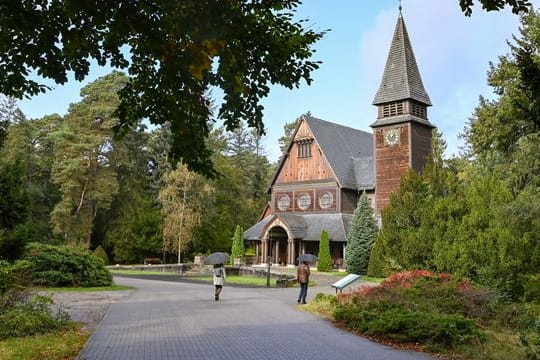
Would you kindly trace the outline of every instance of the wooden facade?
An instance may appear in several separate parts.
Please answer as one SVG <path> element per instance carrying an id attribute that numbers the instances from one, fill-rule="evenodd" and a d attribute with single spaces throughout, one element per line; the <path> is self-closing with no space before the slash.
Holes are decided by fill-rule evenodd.
<path id="1" fill-rule="evenodd" d="M 431 151 L 432 126 L 427 119 L 427 107 L 432 105 L 423 86 L 403 19 L 400 12 L 381 83 L 373 102 L 378 111 L 377 119 L 372 125 L 373 134 L 307 116 L 301 119 L 285 154 L 280 162 L 269 188 L 270 200 L 259 222 L 244 232 L 245 240 L 254 241 L 257 255 L 262 263 L 271 262 L 276 264 L 293 266 L 298 256 L 306 252 L 318 254 L 320 234 L 324 229 L 329 233 L 331 257 L 337 268 L 344 265 L 346 238 L 351 219 L 361 193 L 366 193 L 377 216 L 389 203 L 390 195 L 398 188 L 402 176 L 412 169 L 419 171 L 423 168 Z"/>

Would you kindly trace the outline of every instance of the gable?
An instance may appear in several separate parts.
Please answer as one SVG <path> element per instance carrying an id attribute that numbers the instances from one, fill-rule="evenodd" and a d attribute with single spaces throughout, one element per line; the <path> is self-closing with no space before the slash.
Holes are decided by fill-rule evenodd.
<path id="1" fill-rule="evenodd" d="M 329 164 L 305 119 L 302 119 L 294 135 L 286 156 L 282 161 L 273 184 L 306 181 L 329 180 L 335 180 L 335 176 Z"/>
<path id="2" fill-rule="evenodd" d="M 286 154 L 282 158 L 279 164 L 275 175 L 270 185 L 270 190 L 273 185 L 280 183 L 325 180 L 335 180 L 341 188 L 356 189 L 373 189 L 375 182 L 373 158 L 373 135 L 370 133 L 322 120 L 310 116 L 302 118 L 294 134 Z"/>

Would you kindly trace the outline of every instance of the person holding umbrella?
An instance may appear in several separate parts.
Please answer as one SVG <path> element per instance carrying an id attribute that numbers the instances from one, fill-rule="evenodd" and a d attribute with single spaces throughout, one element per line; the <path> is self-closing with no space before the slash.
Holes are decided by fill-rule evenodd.
<path id="1" fill-rule="evenodd" d="M 297 269 L 297 279 L 300 285 L 300 291 L 298 299 L 298 303 L 306 304 L 307 291 L 308 287 L 309 280 L 310 274 L 310 269 L 307 261 L 303 260 L 300 264 Z"/>
<path id="2" fill-rule="evenodd" d="M 221 292 L 223 287 L 226 274 L 223 264 L 218 264 L 214 265 L 213 277 L 213 281 L 215 288 L 215 301 L 219 300 L 219 296 Z"/>
<path id="3" fill-rule="evenodd" d="M 204 262 L 208 265 L 213 265 L 213 283 L 215 287 L 215 301 L 219 300 L 219 296 L 221 292 L 224 282 L 226 276 L 225 269 L 223 264 L 229 260 L 229 255 L 225 253 L 221 252 L 214 252 L 205 258 Z"/>

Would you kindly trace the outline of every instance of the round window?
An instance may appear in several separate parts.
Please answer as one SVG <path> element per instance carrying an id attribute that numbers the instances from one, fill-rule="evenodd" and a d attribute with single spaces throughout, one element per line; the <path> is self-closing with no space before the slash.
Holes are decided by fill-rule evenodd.
<path id="1" fill-rule="evenodd" d="M 305 210 L 309 208 L 311 204 L 311 199 L 310 195 L 306 193 L 303 193 L 298 197 L 297 202 L 298 207 L 302 210 Z"/>
<path id="2" fill-rule="evenodd" d="M 319 204 L 321 208 L 326 209 L 331 207 L 333 203 L 333 196 L 331 193 L 327 192 L 326 192 L 322 194 L 319 199 Z"/>
<path id="3" fill-rule="evenodd" d="M 286 195 L 281 195 L 278 200 L 278 209 L 282 211 L 284 211 L 288 209 L 290 204 L 290 198 Z"/>

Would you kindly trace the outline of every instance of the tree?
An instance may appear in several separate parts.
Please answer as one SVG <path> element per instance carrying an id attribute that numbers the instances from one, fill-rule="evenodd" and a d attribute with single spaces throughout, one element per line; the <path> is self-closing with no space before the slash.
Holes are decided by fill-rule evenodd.
<path id="1" fill-rule="evenodd" d="M 243 227 L 237 224 L 236 228 L 232 242 L 231 255 L 231 264 L 234 264 L 234 259 L 238 258 L 243 259 L 244 255 L 244 248 Z"/>
<path id="2" fill-rule="evenodd" d="M 317 270 L 326 272 L 331 270 L 331 262 L 330 247 L 328 233 L 325 229 L 323 229 L 320 236 L 319 251 L 318 257 Z"/>
<path id="3" fill-rule="evenodd" d="M 357 207 L 354 211 L 351 226 L 347 235 L 346 260 L 346 268 L 347 272 L 357 274 L 366 274 L 368 266 L 371 251 L 377 235 L 378 229 L 373 210 L 370 205 L 366 194 L 363 192 L 359 199 Z"/>
<path id="4" fill-rule="evenodd" d="M 7 136 L 9 124 L 16 124 L 24 120 L 24 116 L 18 107 L 15 98 L 7 97 L 0 95 L 0 148 L 1 150 L 4 141 Z"/>
<path id="5" fill-rule="evenodd" d="M 60 188 L 62 197 L 52 213 L 52 220 L 55 232 L 63 236 L 67 241 L 90 249 L 94 222 L 99 211 L 107 211 L 119 189 L 117 173 L 113 163 L 115 144 L 113 140 L 112 128 L 118 121 L 113 115 L 119 100 L 116 95 L 119 89 L 125 86 L 127 79 L 122 73 L 114 72 L 91 83 L 81 90 L 82 100 L 78 103 L 71 105 L 69 111 L 61 125 L 50 134 L 54 141 L 55 155 L 52 179 Z"/>
<path id="6" fill-rule="evenodd" d="M 6 163 L 21 164 L 23 171 L 23 185 L 30 199 L 29 220 L 34 237 L 26 240 L 31 241 L 52 242 L 56 240 L 52 234 L 52 229 L 50 221 L 50 213 L 59 199 L 58 187 L 51 181 L 53 162 L 54 145 L 49 135 L 63 119 L 57 115 L 47 116 L 41 119 L 28 120 L 22 114 L 18 121 L 11 123 L 4 144 L 4 148 L 0 150 L 0 156 Z"/>
<path id="7" fill-rule="evenodd" d="M 113 211 L 106 213 L 111 219 L 106 224 L 105 243 L 113 255 L 115 262 L 122 263 L 142 263 L 145 257 L 160 257 L 163 252 L 162 223 L 163 218 L 159 208 L 152 197 L 148 195 L 136 188 L 126 186 L 121 188 L 117 200 L 118 204 L 113 204 Z"/>
<path id="8" fill-rule="evenodd" d="M 202 214 L 204 209 L 204 198 L 212 192 L 212 188 L 204 181 L 206 180 L 196 173 L 189 171 L 186 165 L 178 163 L 175 169 L 166 175 L 164 188 L 160 192 L 158 198 L 162 206 L 163 222 L 163 248 L 165 250 L 177 253 L 178 263 L 181 263 L 181 254 L 186 250 L 188 245 L 192 242 Z"/>
<path id="9" fill-rule="evenodd" d="M 289 88 L 298 87 L 302 79 L 311 84 L 311 73 L 320 63 L 310 60 L 313 53 L 312 46 L 324 33 L 302 28 L 304 23 L 295 16 L 300 0 L 259 1 L 209 1 L 189 0 L 180 2 L 163 0 L 147 1 L 101 1 L 98 6 L 84 2 L 56 0 L 45 2 L 35 0 L 0 5 L 0 27 L 3 31 L 0 41 L 0 93 L 19 98 L 47 91 L 49 87 L 33 79 L 34 73 L 60 84 L 67 82 L 69 71 L 73 72 L 75 80 L 81 81 L 88 75 L 91 58 L 101 66 L 109 63 L 114 67 L 127 70 L 132 77 L 119 94 L 120 100 L 115 114 L 120 120 L 117 129 L 121 132 L 144 117 L 154 124 L 171 123 L 172 135 L 171 151 L 175 159 L 180 159 L 192 169 L 208 175 L 215 174 L 210 161 L 211 154 L 205 142 L 210 130 L 211 108 L 207 93 L 211 87 L 220 87 L 226 95 L 218 113 L 228 130 L 235 129 L 243 118 L 261 134 L 265 132 L 262 121 L 263 107 L 259 101 L 269 93 L 269 84 L 279 84 Z"/>
<path id="10" fill-rule="evenodd" d="M 480 0 L 483 9 L 487 11 L 497 11 L 502 9 L 507 6 L 511 8 L 512 12 L 516 14 L 524 12 L 527 12 L 532 3 L 528 0 Z M 474 4 L 473 0 L 458 0 L 462 10 L 466 16 L 470 16 L 472 13 L 472 8 Z"/>
<path id="11" fill-rule="evenodd" d="M 24 185 L 24 171 L 23 164 L 3 163 L 0 158 L 0 258 L 9 259 L 17 259 L 22 255 L 24 246 L 28 240 L 29 237 L 27 233 L 30 208 L 29 204 L 30 200 Z"/>
<path id="12" fill-rule="evenodd" d="M 286 152 L 291 141 L 295 131 L 303 116 L 308 115 L 306 116 L 311 116 L 311 113 L 308 111 L 307 113 L 298 117 L 292 122 L 285 123 L 283 127 L 284 133 L 284 135 L 279 138 L 278 141 L 282 155 L 283 156 Z"/>

